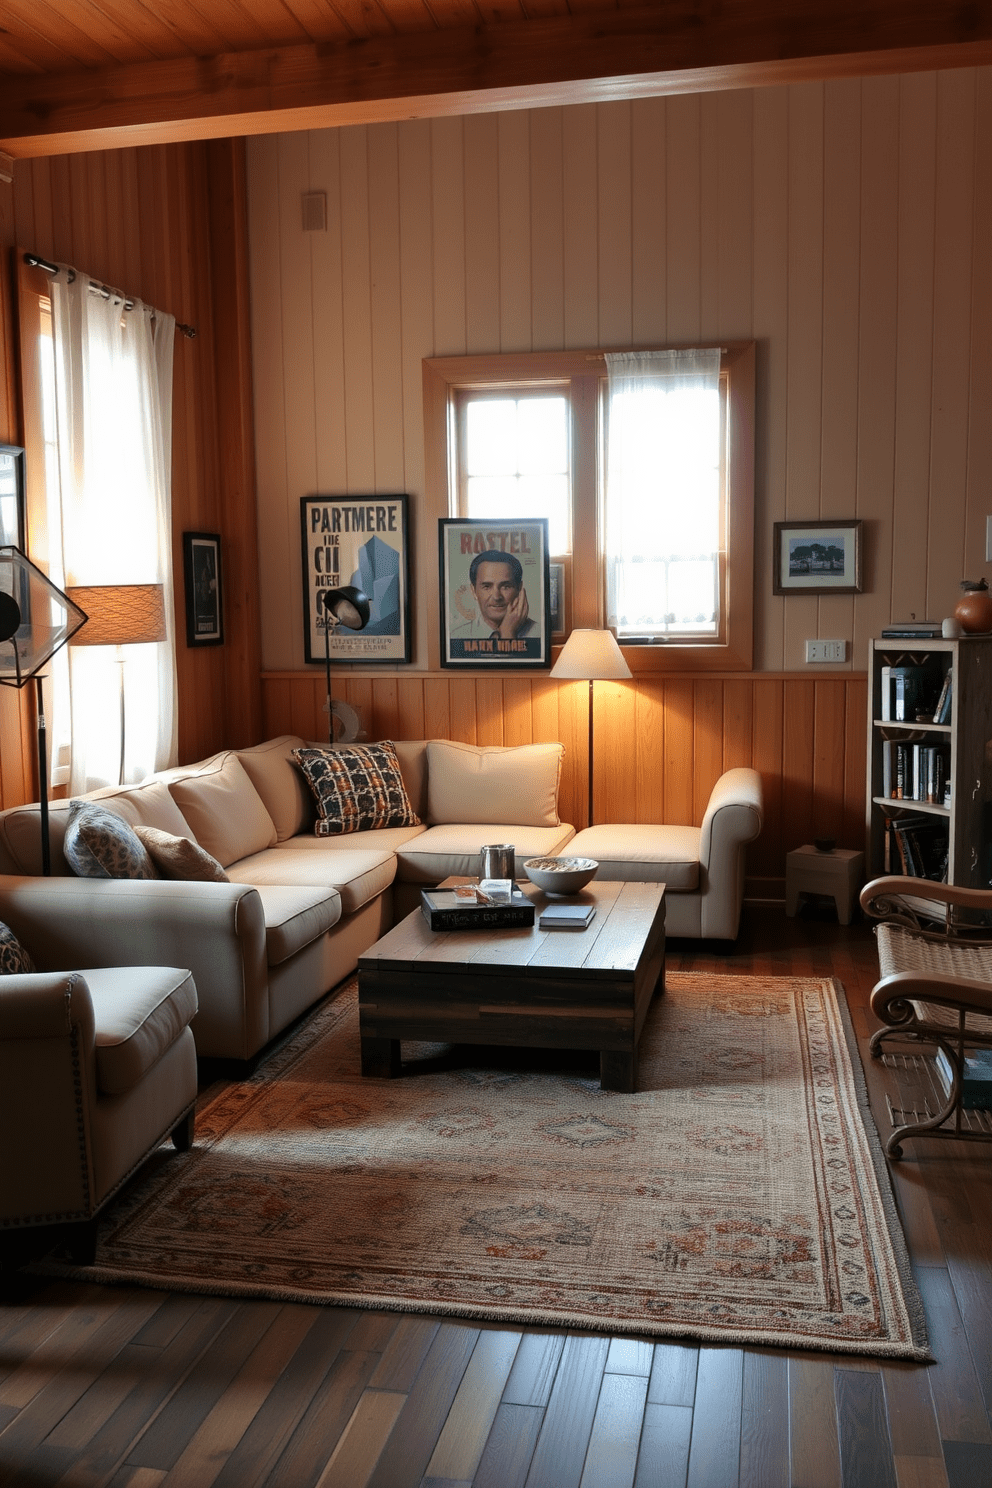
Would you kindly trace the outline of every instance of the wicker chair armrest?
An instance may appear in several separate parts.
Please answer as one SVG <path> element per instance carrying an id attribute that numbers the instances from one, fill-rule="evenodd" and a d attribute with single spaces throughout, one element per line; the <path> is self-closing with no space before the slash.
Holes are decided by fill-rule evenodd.
<path id="1" fill-rule="evenodd" d="M 897 1028 L 916 1022 L 916 1014 L 912 1005 L 915 1001 L 935 1004 L 957 1012 L 992 1015 L 992 985 L 949 975 L 945 978 L 908 971 L 895 973 L 880 980 L 872 991 L 870 1002 L 873 1013 L 887 1026 Z"/>
<path id="2" fill-rule="evenodd" d="M 904 926 L 931 939 L 965 939 L 979 943 L 992 943 L 992 891 L 965 888 L 913 877 L 889 875 L 876 878 L 864 886 L 859 897 L 862 909 L 871 919 Z M 991 922 L 987 925 L 969 923 L 960 919 L 960 911 L 971 911 L 988 915 Z"/>

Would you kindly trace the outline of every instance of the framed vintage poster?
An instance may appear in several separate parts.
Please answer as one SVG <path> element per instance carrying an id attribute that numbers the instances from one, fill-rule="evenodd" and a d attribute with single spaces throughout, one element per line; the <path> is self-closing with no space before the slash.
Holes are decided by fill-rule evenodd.
<path id="1" fill-rule="evenodd" d="M 862 592 L 861 536 L 862 522 L 856 518 L 832 521 L 778 522 L 774 524 L 773 557 L 773 593 L 778 594 L 802 593 L 811 594 L 852 594 Z"/>
<path id="2" fill-rule="evenodd" d="M 441 518 L 439 526 L 441 666 L 545 667 L 551 663 L 550 587 L 547 519 L 510 518 L 504 521 L 485 519 Z"/>
<path id="3" fill-rule="evenodd" d="M 223 644 L 223 618 L 220 539 L 218 534 L 195 532 L 183 532 L 183 541 L 187 647 Z"/>
<path id="4" fill-rule="evenodd" d="M 9 445 L 0 445 L 0 546 L 16 546 L 25 551 L 25 453 L 23 448 Z"/>
<path id="5" fill-rule="evenodd" d="M 410 661 L 408 497 L 404 494 L 367 496 L 310 496 L 301 498 L 304 652 L 307 663 L 324 662 L 326 628 L 330 661 L 393 665 Z"/>

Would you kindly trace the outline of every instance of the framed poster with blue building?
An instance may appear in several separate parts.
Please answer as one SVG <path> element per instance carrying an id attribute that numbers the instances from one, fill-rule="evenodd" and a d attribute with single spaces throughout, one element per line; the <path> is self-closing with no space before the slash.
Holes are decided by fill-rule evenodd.
<path id="1" fill-rule="evenodd" d="M 393 665 L 410 662 L 408 499 L 405 494 L 365 496 L 309 496 L 301 498 L 304 652 L 306 663 L 324 662 L 326 633 L 330 661 Z"/>

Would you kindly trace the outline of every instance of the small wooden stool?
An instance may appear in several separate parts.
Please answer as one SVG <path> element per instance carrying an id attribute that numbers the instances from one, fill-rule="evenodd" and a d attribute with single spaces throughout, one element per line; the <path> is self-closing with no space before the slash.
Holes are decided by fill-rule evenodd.
<path id="1" fill-rule="evenodd" d="M 795 916 L 800 895 L 820 894 L 834 899 L 839 923 L 850 924 L 863 878 L 864 853 L 858 851 L 838 848 L 828 852 L 821 852 L 811 845 L 805 845 L 786 854 L 786 915 Z"/>

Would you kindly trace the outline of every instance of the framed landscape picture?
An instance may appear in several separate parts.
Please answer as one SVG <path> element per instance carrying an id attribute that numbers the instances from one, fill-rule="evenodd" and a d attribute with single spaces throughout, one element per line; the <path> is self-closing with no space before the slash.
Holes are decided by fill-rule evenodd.
<path id="1" fill-rule="evenodd" d="M 773 593 L 778 594 L 802 593 L 813 594 L 852 594 L 862 592 L 861 520 L 844 519 L 833 521 L 778 522 L 774 524 L 773 555 Z"/>
<path id="2" fill-rule="evenodd" d="M 365 496 L 310 496 L 301 498 L 304 648 L 306 663 L 322 663 L 325 658 L 325 629 L 330 661 L 393 665 L 411 661 L 410 623 L 408 499 L 405 494 Z"/>
<path id="3" fill-rule="evenodd" d="M 547 519 L 508 518 L 504 521 L 486 519 L 439 518 L 441 666 L 520 668 L 548 667 L 551 657 L 551 609 Z"/>

